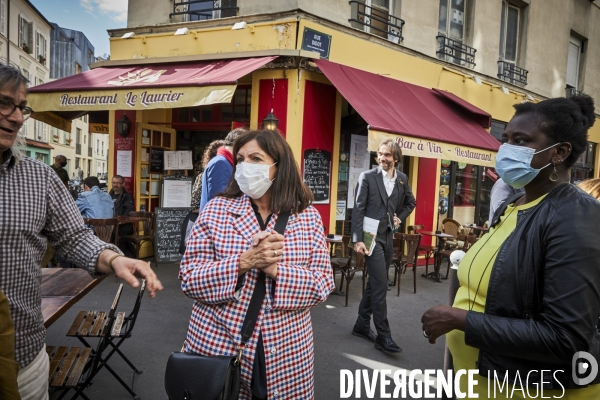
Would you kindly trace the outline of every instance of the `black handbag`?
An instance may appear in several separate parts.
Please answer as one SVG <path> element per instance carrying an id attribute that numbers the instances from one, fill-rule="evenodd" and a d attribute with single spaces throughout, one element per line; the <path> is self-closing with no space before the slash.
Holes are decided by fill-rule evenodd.
<path id="1" fill-rule="evenodd" d="M 252 335 L 266 291 L 265 275 L 261 270 L 242 326 L 242 338 L 238 353 L 235 357 L 227 356 L 204 356 L 193 353 L 173 352 L 168 359 L 165 374 L 165 390 L 170 400 L 237 400 L 239 396 L 241 377 L 241 371 L 240 362 L 245 345 Z M 289 211 L 280 214 L 274 228 L 278 233 L 283 234 L 289 217 Z"/>

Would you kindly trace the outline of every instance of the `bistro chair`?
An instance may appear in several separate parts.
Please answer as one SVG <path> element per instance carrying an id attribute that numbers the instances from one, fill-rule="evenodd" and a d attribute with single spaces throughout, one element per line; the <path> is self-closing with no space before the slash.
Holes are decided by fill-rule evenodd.
<path id="1" fill-rule="evenodd" d="M 119 355 L 136 374 L 140 374 L 143 372 L 137 369 L 133 364 L 123 353 L 119 348 L 124 341 L 130 337 L 139 313 L 142 298 L 145 291 L 146 281 L 142 280 L 138 294 L 132 312 L 127 316 L 125 312 L 117 312 L 115 322 L 108 336 L 106 337 L 107 345 L 111 347 L 110 352 L 105 356 L 100 355 L 99 358 L 100 365 L 98 371 L 104 366 L 132 396 L 136 397 L 132 387 L 128 386 L 107 363 L 115 352 Z M 71 337 L 75 337 L 81 341 L 85 346 L 90 346 L 87 340 L 101 337 L 97 328 L 102 325 L 106 315 L 105 311 L 79 311 L 67 333 L 66 336 Z"/>
<path id="2" fill-rule="evenodd" d="M 398 276 L 398 290 L 397 294 L 399 297 L 400 293 L 401 275 L 404 274 L 409 266 L 413 268 L 414 292 L 416 294 L 416 286 L 417 278 L 416 271 L 418 260 L 418 254 L 421 238 L 421 234 L 403 234 L 402 247 L 406 246 L 406 254 L 395 260 L 394 264 L 395 268 L 395 272 Z"/>
<path id="3" fill-rule="evenodd" d="M 96 236 L 101 240 L 107 243 L 112 243 L 117 245 L 118 241 L 118 218 L 100 219 L 84 218 L 84 224 L 92 228 Z"/>
<path id="4" fill-rule="evenodd" d="M 349 291 L 350 284 L 354 277 L 356 272 L 363 271 L 363 291 L 364 293 L 365 279 L 364 281 L 365 271 L 365 260 L 364 255 L 358 253 L 354 251 L 353 247 L 348 244 L 347 249 L 348 257 L 345 259 L 346 263 L 340 270 L 342 276 L 341 281 L 340 288 L 343 288 L 344 280 L 346 281 L 345 296 L 345 307 L 349 306 L 348 305 Z"/>
<path id="5" fill-rule="evenodd" d="M 428 271 L 428 265 L 430 257 L 434 257 L 438 247 L 432 245 L 428 245 L 420 244 L 419 249 L 419 253 L 424 255 L 426 263 L 426 270 L 425 274 L 427 277 Z M 417 234 L 424 229 L 424 225 L 412 225 L 407 228 L 409 234 Z M 434 262 L 435 264 L 435 257 Z"/>
<path id="6" fill-rule="evenodd" d="M 348 261 L 348 257 L 346 257 L 346 250 L 350 243 L 350 236 L 346 235 L 342 236 L 342 240 L 341 257 L 331 257 L 331 264 L 335 274 L 335 270 L 341 270 L 347 266 Z M 342 273 L 340 285 L 340 289 L 343 286 L 344 276 Z M 331 246 L 335 246 L 335 243 L 332 243 Z M 331 253 L 334 254 L 334 252 L 332 249 Z"/>
<path id="7" fill-rule="evenodd" d="M 155 231 L 155 213 L 151 212 L 130 212 L 129 216 L 143 218 L 143 220 L 139 222 L 133 223 L 133 229 L 134 231 L 132 235 L 124 235 L 119 237 L 119 239 L 132 244 L 135 250 L 136 258 L 140 259 L 140 250 L 143 243 L 148 242 L 153 243 Z"/>
<path id="8" fill-rule="evenodd" d="M 99 340 L 95 349 L 89 346 L 83 347 L 47 346 L 46 351 L 50 359 L 49 374 L 49 389 L 53 395 L 56 391 L 62 391 L 58 399 L 62 399 L 71 389 L 76 391 L 72 399 L 79 397 L 88 398 L 83 392 L 102 367 L 102 355 L 109 345 L 109 339 L 117 318 L 116 310 L 124 284 L 120 284 L 110 310 L 106 313 L 91 326 L 91 330 L 98 333 Z M 133 393 L 134 398 L 139 398 Z"/>

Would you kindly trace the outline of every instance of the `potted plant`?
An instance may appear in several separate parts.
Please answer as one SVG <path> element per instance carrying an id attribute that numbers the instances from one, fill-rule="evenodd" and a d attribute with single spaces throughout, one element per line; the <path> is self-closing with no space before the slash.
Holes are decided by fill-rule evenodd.
<path id="1" fill-rule="evenodd" d="M 55 142 L 58 142 L 59 138 L 59 135 L 58 134 L 54 134 L 53 137 L 53 138 Z"/>
<path id="2" fill-rule="evenodd" d="M 38 60 L 40 64 L 45 65 L 46 61 L 46 59 L 43 55 L 39 54 L 41 55 L 38 55 Z"/>
<path id="3" fill-rule="evenodd" d="M 27 44 L 27 43 L 24 42 L 22 45 L 22 47 L 23 51 L 24 51 L 29 54 L 31 54 L 31 50 Z"/>
<path id="4" fill-rule="evenodd" d="M 70 145 L 72 141 L 72 139 L 70 138 L 69 138 L 65 139 L 65 141 L 66 145 Z"/>

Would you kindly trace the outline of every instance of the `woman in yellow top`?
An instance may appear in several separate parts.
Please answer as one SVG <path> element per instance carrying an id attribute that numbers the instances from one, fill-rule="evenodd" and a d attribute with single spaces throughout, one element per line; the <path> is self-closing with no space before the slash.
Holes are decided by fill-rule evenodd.
<path id="1" fill-rule="evenodd" d="M 460 285 L 453 306 L 437 306 L 425 312 L 422 318 L 424 336 L 432 343 L 442 335 L 447 334 L 447 342 L 454 361 L 454 369 L 479 369 L 478 384 L 472 389 L 482 398 L 530 398 L 555 397 L 565 399 L 600 399 L 600 377 L 597 366 L 600 359 L 600 334 L 598 330 L 600 307 L 600 202 L 570 183 L 570 168 L 587 147 L 587 132 L 595 118 L 593 101 L 588 95 L 515 105 L 516 114 L 507 125 L 496 160 L 496 170 L 506 183 L 516 188 L 525 187 L 525 194 L 514 195 L 492 216 L 491 230 L 473 246 L 461 261 L 458 272 Z M 460 389 L 464 392 L 467 387 L 467 379 L 460 381 Z"/>

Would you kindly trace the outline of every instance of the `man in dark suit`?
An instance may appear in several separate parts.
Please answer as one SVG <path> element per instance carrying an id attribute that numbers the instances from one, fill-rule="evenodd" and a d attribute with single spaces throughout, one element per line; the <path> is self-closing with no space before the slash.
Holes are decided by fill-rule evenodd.
<path id="1" fill-rule="evenodd" d="M 378 167 L 362 173 L 358 181 L 352 217 L 352 239 L 355 251 L 366 255 L 368 250 L 363 241 L 363 223 L 365 216 L 379 221 L 375 247 L 370 255 L 365 256 L 369 279 L 359 307 L 358 316 L 352 334 L 374 342 L 376 348 L 391 353 L 403 351 L 392 339 L 388 321 L 386 299 L 388 284 L 388 268 L 392 261 L 392 230 L 413 211 L 416 203 L 406 175 L 395 168 L 402 156 L 401 149 L 393 140 L 384 140 L 378 148 Z M 377 337 L 372 331 L 370 325 L 371 314 L 377 331 Z"/>

